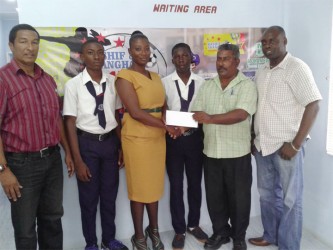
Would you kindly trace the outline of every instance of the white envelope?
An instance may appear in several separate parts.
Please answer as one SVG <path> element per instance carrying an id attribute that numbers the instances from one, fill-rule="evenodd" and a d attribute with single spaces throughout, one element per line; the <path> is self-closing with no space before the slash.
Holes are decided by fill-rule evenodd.
<path id="1" fill-rule="evenodd" d="M 192 116 L 193 116 L 194 113 L 189 112 L 173 111 L 167 110 L 166 113 L 166 125 L 180 126 L 184 127 L 188 127 L 197 128 L 198 126 L 198 122 L 194 120 Z"/>

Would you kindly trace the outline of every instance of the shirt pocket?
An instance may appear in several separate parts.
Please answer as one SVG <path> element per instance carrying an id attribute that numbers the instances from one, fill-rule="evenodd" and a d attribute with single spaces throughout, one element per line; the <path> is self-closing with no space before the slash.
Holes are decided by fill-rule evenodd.
<path id="1" fill-rule="evenodd" d="M 31 93 L 31 88 L 25 85 L 16 85 L 15 87 L 11 88 L 9 92 L 8 93 L 8 101 L 9 105 L 8 106 L 10 110 L 8 111 L 12 111 L 17 112 L 26 107 L 28 107 L 32 104 L 28 102 L 29 100 L 29 98 L 34 98 L 34 96 L 32 92 Z M 31 97 L 28 96 L 31 95 Z"/>
<path id="2" fill-rule="evenodd" d="M 293 102 L 294 98 L 292 92 L 292 91 L 288 84 L 284 82 L 285 83 L 281 83 L 279 86 L 275 84 L 268 90 L 267 97 L 268 101 L 272 102 L 272 103 L 284 105 L 289 103 Z"/>
<path id="3" fill-rule="evenodd" d="M 224 108 L 225 112 L 229 112 L 235 109 L 237 102 L 237 95 L 229 95 L 231 96 L 226 96 L 224 99 Z"/>

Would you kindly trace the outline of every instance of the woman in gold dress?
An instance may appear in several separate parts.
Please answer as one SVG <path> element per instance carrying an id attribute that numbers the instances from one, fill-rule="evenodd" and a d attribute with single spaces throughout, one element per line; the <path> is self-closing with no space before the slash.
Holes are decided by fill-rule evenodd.
<path id="1" fill-rule="evenodd" d="M 130 202 L 132 216 L 135 232 L 131 240 L 134 248 L 135 247 L 139 250 L 144 249 L 148 249 L 146 239 L 148 235 L 152 239 L 153 250 L 163 250 L 164 246 L 160 239 L 158 229 L 158 200 L 163 196 L 165 168 L 165 156 L 166 152 L 165 135 L 166 130 L 170 133 L 175 134 L 176 130 L 172 127 L 166 127 L 162 117 L 165 110 L 165 94 L 159 74 L 146 70 L 146 65 L 149 61 L 150 57 L 150 46 L 148 38 L 139 31 L 134 31 L 129 41 L 130 46 L 128 51 L 132 59 L 132 65 L 127 69 L 123 69 L 118 73 L 116 81 L 116 89 L 125 107 L 125 111 L 122 123 L 122 128 L 121 137 L 126 173 L 128 195 Z M 143 233 L 143 221 L 144 207 L 146 207 L 149 219 L 149 224 Z"/>

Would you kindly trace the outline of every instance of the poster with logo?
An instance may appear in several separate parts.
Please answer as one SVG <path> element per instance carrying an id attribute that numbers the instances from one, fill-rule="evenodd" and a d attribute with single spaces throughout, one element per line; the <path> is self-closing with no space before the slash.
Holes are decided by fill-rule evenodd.
<path id="1" fill-rule="evenodd" d="M 262 34 L 262 29 L 258 28 L 212 29 L 194 29 L 190 28 L 184 29 L 175 28 L 155 29 L 145 29 L 140 29 L 149 39 L 151 52 L 150 61 L 146 67 L 150 70 L 156 72 L 162 77 L 166 76 L 174 71 L 171 53 L 172 48 L 176 43 L 184 42 L 190 45 L 193 55 L 193 72 L 207 79 L 216 76 L 216 69 L 215 65 L 217 49 L 219 45 L 227 42 L 239 45 L 241 56 L 241 62 L 239 68 L 248 77 L 253 78 L 257 69 L 266 62 L 261 50 L 260 38 Z M 81 72 L 84 68 L 80 56 L 80 52 L 82 44 L 89 39 L 93 38 L 103 44 L 105 51 L 105 56 L 104 71 L 115 76 L 122 68 L 128 68 L 131 64 L 131 59 L 128 52 L 129 44 L 129 39 L 132 32 L 138 29 L 117 28 L 75 27 L 45 27 L 37 29 L 41 35 L 39 56 L 37 62 L 45 71 L 52 75 L 57 83 L 59 94 L 63 94 L 64 86 L 67 81 Z"/>

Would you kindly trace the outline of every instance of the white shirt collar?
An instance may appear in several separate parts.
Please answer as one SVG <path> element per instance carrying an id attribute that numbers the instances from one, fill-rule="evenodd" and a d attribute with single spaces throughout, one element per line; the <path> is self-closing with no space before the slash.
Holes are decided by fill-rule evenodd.
<path id="1" fill-rule="evenodd" d="M 178 80 L 182 81 L 180 77 L 179 76 L 175 70 L 171 75 L 171 79 L 174 81 L 176 80 L 180 81 Z M 189 81 L 187 82 L 191 82 L 193 80 L 198 80 L 198 79 L 197 75 L 192 72 L 191 73 L 191 74 L 189 78 Z"/>
<path id="2" fill-rule="evenodd" d="M 291 55 L 288 51 L 286 55 L 280 63 L 273 68 L 271 69 L 278 68 L 286 69 L 286 67 L 288 60 L 291 56 Z M 265 66 L 265 68 L 270 69 L 270 63 L 268 62 Z"/>
<path id="3" fill-rule="evenodd" d="M 85 68 L 81 74 L 82 74 L 82 85 L 84 85 L 88 82 L 90 81 L 92 82 L 96 82 L 94 81 L 93 81 L 86 68 Z M 100 82 L 101 83 L 106 82 L 106 78 L 107 78 L 105 73 L 103 71 L 102 74 L 102 78 Z"/>

